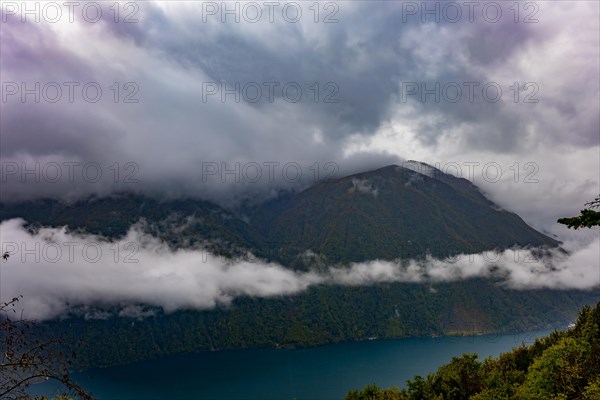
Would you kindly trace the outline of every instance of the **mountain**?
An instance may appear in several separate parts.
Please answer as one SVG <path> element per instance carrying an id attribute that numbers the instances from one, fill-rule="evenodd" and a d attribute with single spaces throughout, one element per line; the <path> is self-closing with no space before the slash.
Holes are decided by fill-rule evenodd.
<path id="1" fill-rule="evenodd" d="M 559 246 L 558 242 L 538 232 L 526 224 L 518 215 L 504 210 L 483 196 L 477 188 L 466 179 L 456 178 L 429 166 L 427 175 L 408 168 L 393 165 L 376 170 L 345 177 L 334 181 L 322 182 L 296 195 L 275 200 L 263 205 L 250 217 L 250 221 L 271 244 L 280 243 L 289 262 L 299 259 L 307 251 L 321 255 L 330 263 L 358 262 L 375 259 L 415 258 L 430 254 L 436 257 L 445 257 L 462 253 L 476 253 L 487 250 L 532 246 Z"/>
<path id="2" fill-rule="evenodd" d="M 0 220 L 20 217 L 27 221 L 28 228 L 67 226 L 70 231 L 83 231 L 111 238 L 123 237 L 134 223 L 148 233 L 161 238 L 174 248 L 201 246 L 216 254 L 232 257 L 249 251 L 259 257 L 295 269 L 310 269 L 333 263 L 347 263 L 372 259 L 420 258 L 428 254 L 439 257 L 465 252 L 509 248 L 514 246 L 557 247 L 560 243 L 534 230 L 516 214 L 503 210 L 487 198 L 468 180 L 457 178 L 425 165 L 420 171 L 393 165 L 379 169 L 319 183 L 299 193 L 288 193 L 260 205 L 241 207 L 234 211 L 197 199 L 159 200 L 136 194 L 121 194 L 103 198 L 90 198 L 67 204 L 58 200 L 38 200 L 0 204 Z M 600 291 L 534 289 L 512 290 L 494 278 L 474 278 L 451 282 L 425 283 L 385 282 L 364 286 L 315 285 L 296 295 L 262 298 L 238 297 L 229 305 L 221 305 L 209 310 L 184 310 L 168 313 L 157 307 L 142 305 L 147 316 L 139 319 L 119 316 L 119 306 L 97 306 L 97 310 L 83 309 L 39 325 L 39 336 L 68 338 L 83 344 L 78 349 L 78 368 L 118 364 L 191 351 L 232 348 L 308 346 L 373 337 L 394 338 L 449 334 L 509 332 L 565 326 L 575 318 L 580 307 L 597 302 Z M 88 314 L 104 315 L 103 319 L 87 319 Z"/>
<path id="3" fill-rule="evenodd" d="M 231 212 L 209 202 L 195 199 L 159 200 L 139 195 L 124 194 L 103 198 L 91 198 L 68 204 L 53 199 L 0 204 L 0 220 L 18 217 L 24 218 L 32 226 L 66 226 L 71 230 L 80 230 L 113 238 L 124 236 L 132 225 L 143 221 L 145 231 L 165 240 L 174 247 L 188 247 L 201 245 L 216 253 L 231 256 L 249 251 L 259 257 L 298 269 L 310 268 L 315 262 L 334 264 L 380 259 L 416 258 L 430 255 L 440 258 L 460 254 L 515 247 L 542 246 L 557 247 L 559 243 L 528 226 L 518 215 L 504 210 L 489 200 L 468 180 L 446 174 L 423 163 L 428 169 L 419 171 L 395 165 L 319 183 L 297 194 L 287 194 L 266 203 Z"/>

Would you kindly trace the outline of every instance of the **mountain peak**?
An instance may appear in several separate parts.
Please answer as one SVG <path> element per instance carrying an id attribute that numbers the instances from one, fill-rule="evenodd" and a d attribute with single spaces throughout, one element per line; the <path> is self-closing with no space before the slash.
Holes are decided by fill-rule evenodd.
<path id="1" fill-rule="evenodd" d="M 323 256 L 331 263 L 357 262 L 375 259 L 390 259 L 421 257 L 428 254 L 438 257 L 445 257 L 462 253 L 475 253 L 487 250 L 532 246 L 557 246 L 558 242 L 531 228 L 517 215 L 503 210 L 484 196 L 476 186 L 466 179 L 447 174 L 432 166 L 416 161 L 410 161 L 401 165 L 389 165 L 373 170 L 351 175 L 334 181 L 322 182 L 281 202 L 275 201 L 261 206 L 252 220 L 269 240 L 290 247 L 285 251 L 292 259 L 309 250 Z"/>

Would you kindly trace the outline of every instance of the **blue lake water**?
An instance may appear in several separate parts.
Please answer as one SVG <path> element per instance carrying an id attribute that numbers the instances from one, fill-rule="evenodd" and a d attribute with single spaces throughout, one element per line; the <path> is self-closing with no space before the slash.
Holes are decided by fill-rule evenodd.
<path id="1" fill-rule="evenodd" d="M 480 359 L 505 352 L 522 343 L 531 344 L 535 338 L 547 335 L 549 330 L 499 335 L 402 339 L 398 340 L 376 340 L 329 345 L 315 348 L 289 350 L 282 349 L 233 350 L 229 351 L 204 352 L 170 357 L 109 368 L 96 369 L 74 375 L 77 381 L 99 399 L 230 399 L 341 399 L 348 390 L 375 383 L 381 386 L 404 386 L 406 380 L 417 374 L 425 375 L 451 359 L 466 352 L 479 354 Z M 33 391 L 37 394 L 51 394 L 48 384 L 34 386 Z"/>

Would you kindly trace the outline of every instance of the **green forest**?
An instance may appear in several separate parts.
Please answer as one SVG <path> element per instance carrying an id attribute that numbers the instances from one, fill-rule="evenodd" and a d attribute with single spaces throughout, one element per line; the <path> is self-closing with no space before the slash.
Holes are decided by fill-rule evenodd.
<path id="1" fill-rule="evenodd" d="M 600 291 L 511 290 L 486 279 L 471 279 L 463 281 L 428 285 L 409 283 L 382 283 L 370 286 L 350 287 L 322 285 L 309 288 L 306 292 L 293 296 L 265 298 L 238 298 L 231 305 L 209 310 L 182 310 L 167 314 L 156 308 L 144 308 L 156 314 L 147 318 L 137 319 L 118 317 L 118 310 L 105 309 L 111 317 L 104 319 L 85 318 L 78 316 L 42 322 L 35 327 L 41 338 L 60 337 L 73 344 L 79 343 L 75 367 L 79 369 L 128 363 L 170 355 L 206 350 L 250 348 L 294 348 L 315 346 L 346 341 L 365 340 L 370 337 L 390 339 L 437 335 L 462 335 L 521 332 L 538 329 L 563 328 L 576 319 L 578 310 L 585 305 L 595 304 L 600 295 Z"/>
<path id="2" fill-rule="evenodd" d="M 359 390 L 352 390 L 346 394 L 345 400 L 496 400 L 504 399 L 525 400 L 600 400 L 600 301 L 594 307 L 586 306 L 582 308 L 575 326 L 565 331 L 556 331 L 548 336 L 537 340 L 530 346 L 520 346 L 495 358 L 490 357 L 480 362 L 476 354 L 464 354 L 425 377 L 418 376 L 407 382 L 405 388 L 380 388 L 373 384 Z"/>

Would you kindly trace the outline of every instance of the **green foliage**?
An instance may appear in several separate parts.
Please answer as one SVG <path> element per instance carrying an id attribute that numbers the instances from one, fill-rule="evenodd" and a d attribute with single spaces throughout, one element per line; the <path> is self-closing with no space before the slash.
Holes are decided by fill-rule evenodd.
<path id="1" fill-rule="evenodd" d="M 597 377 L 596 379 L 589 383 L 589 385 L 584 389 L 583 396 L 583 400 L 596 400 L 600 399 L 600 377 Z"/>
<path id="2" fill-rule="evenodd" d="M 527 400 L 600 400 L 600 301 L 594 308 L 584 307 L 580 312 L 576 326 L 566 331 L 557 331 L 527 347 L 523 345 L 497 357 L 478 362 L 476 354 L 466 354 L 453 360 L 425 378 L 418 376 L 407 382 L 406 388 L 400 390 L 394 389 L 390 391 L 371 385 L 360 391 L 354 390 L 348 393 L 345 400 L 381 399 L 384 393 L 390 393 L 390 399 L 399 400 Z"/>
<path id="3" fill-rule="evenodd" d="M 345 396 L 344 400 L 403 400 L 408 398 L 400 392 L 398 388 L 390 388 L 382 389 L 377 386 L 373 384 L 367 386 L 361 390 L 355 390 L 350 392 Z"/>
<path id="4" fill-rule="evenodd" d="M 600 211 L 596 211 L 591 209 L 583 209 L 579 216 L 567 218 L 561 218 L 557 220 L 557 222 L 565 225 L 569 228 L 577 229 L 586 227 L 591 228 L 594 226 L 600 226 Z M 593 208 L 600 208 L 600 197 L 598 197 L 593 201 L 585 204 Z"/>
<path id="5" fill-rule="evenodd" d="M 517 393 L 518 397 L 524 400 L 547 399 L 571 399 L 578 396 L 589 379 L 591 361 L 589 354 L 591 347 L 590 343 L 566 337 L 544 351 L 541 356 L 536 359 L 530 367 L 526 380 Z"/>
<path id="6" fill-rule="evenodd" d="M 479 372 L 481 365 L 477 360 L 477 354 L 465 354 L 461 357 L 453 357 L 450 363 L 439 368 L 436 374 L 431 376 L 428 380 L 433 390 L 436 395 L 448 400 L 457 400 L 466 399 L 475 394 L 481 390 L 481 379 Z"/>
<path id="7" fill-rule="evenodd" d="M 557 222 L 566 225 L 570 228 L 576 229 L 585 227 L 589 228 L 600 225 L 600 212 L 588 209 L 582 209 L 580 215 L 576 217 L 566 218 L 561 218 L 557 220 Z"/>

